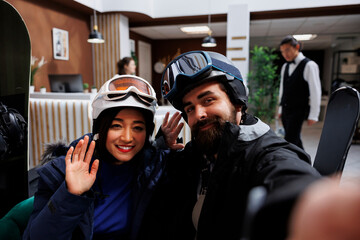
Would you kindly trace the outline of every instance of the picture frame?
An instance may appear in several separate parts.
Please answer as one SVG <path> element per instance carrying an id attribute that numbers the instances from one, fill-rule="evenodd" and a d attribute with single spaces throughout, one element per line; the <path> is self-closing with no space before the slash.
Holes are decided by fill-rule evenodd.
<path id="1" fill-rule="evenodd" d="M 52 28 L 53 49 L 53 53 L 54 59 L 63 60 L 69 60 L 69 46 L 68 31 L 56 28 Z"/>

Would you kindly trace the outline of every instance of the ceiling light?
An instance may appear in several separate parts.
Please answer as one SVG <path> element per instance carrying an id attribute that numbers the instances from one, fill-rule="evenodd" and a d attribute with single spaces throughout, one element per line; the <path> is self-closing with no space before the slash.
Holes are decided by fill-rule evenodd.
<path id="1" fill-rule="evenodd" d="M 312 40 L 316 38 L 318 36 L 315 34 L 301 34 L 299 35 L 293 35 L 294 38 L 299 41 L 303 41 Z"/>
<path id="2" fill-rule="evenodd" d="M 182 29 L 180 30 L 187 34 L 204 34 L 208 33 L 210 29 L 209 28 L 208 26 L 193 26 L 191 27 L 183 27 L 179 28 Z"/>
<path id="3" fill-rule="evenodd" d="M 217 45 L 215 38 L 212 37 L 210 33 L 208 36 L 204 38 L 201 46 L 204 47 L 216 47 Z"/>
<path id="4" fill-rule="evenodd" d="M 97 23 L 96 12 L 94 8 L 94 23 L 95 23 L 93 27 L 93 31 L 91 32 L 87 41 L 90 43 L 103 43 L 106 41 L 103 38 L 103 37 L 101 33 L 96 30 L 98 30 Z"/>
<path id="5" fill-rule="evenodd" d="M 215 38 L 214 38 L 211 36 L 212 32 L 210 26 L 211 20 L 211 16 L 209 13 L 208 18 L 208 26 L 209 30 L 208 32 L 208 36 L 204 38 L 202 43 L 201 46 L 204 47 L 216 47 L 217 45 Z"/>

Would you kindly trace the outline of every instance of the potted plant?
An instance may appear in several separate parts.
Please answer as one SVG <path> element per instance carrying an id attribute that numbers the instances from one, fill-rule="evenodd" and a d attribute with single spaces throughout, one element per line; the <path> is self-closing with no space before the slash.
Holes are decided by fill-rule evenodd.
<path id="1" fill-rule="evenodd" d="M 84 93 L 88 93 L 89 91 L 89 90 L 88 87 L 89 89 L 89 84 L 87 83 L 83 83 L 83 89 Z"/>
<path id="2" fill-rule="evenodd" d="M 34 77 L 37 72 L 46 62 L 44 58 L 44 56 L 43 55 L 41 59 L 37 64 L 38 58 L 31 56 L 31 64 L 30 81 L 30 90 L 29 88 L 30 93 L 33 93 L 35 88 L 34 83 L 35 78 Z"/>
<path id="3" fill-rule="evenodd" d="M 93 85 L 91 89 L 91 93 L 97 93 L 97 89 L 95 85 Z"/>
<path id="4" fill-rule="evenodd" d="M 40 89 L 40 93 L 46 93 L 46 87 L 45 86 L 41 86 Z"/>
<path id="5" fill-rule="evenodd" d="M 275 49 L 269 49 L 268 47 L 256 46 L 250 51 L 251 55 L 251 69 L 248 75 L 249 99 L 249 110 L 252 111 L 252 114 L 269 124 L 274 120 L 275 116 L 276 109 L 278 102 L 279 82 L 278 78 L 278 74 L 276 73 L 277 67 L 274 62 L 278 57 L 278 55 L 274 53 Z"/>

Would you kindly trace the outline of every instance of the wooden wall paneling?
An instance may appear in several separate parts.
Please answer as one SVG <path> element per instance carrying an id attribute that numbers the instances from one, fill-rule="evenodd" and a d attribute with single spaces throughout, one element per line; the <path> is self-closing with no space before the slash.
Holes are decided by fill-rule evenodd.
<path id="1" fill-rule="evenodd" d="M 29 31 L 31 43 L 32 55 L 38 58 L 44 56 L 47 63 L 35 74 L 35 90 L 38 91 L 40 86 L 44 85 L 50 91 L 50 86 L 48 78 L 48 74 L 82 74 L 83 81 L 93 85 L 92 58 L 92 53 L 91 44 L 86 41 L 90 32 L 90 15 L 86 14 L 53 1 L 41 0 L 34 1 L 24 0 L 6 0 L 16 8 L 24 20 Z M 59 60 L 53 59 L 52 36 L 52 29 L 54 27 L 68 31 L 69 35 L 69 61 Z"/>
<path id="2" fill-rule="evenodd" d="M 106 43 L 100 44 L 93 44 L 94 56 L 94 66 L 95 84 L 98 89 L 108 80 L 114 76 L 117 72 L 117 62 L 120 58 L 120 40 L 119 36 L 120 28 L 120 13 L 107 13 L 103 14 L 97 14 L 97 21 L 99 28 L 99 32 L 102 33 Z"/>

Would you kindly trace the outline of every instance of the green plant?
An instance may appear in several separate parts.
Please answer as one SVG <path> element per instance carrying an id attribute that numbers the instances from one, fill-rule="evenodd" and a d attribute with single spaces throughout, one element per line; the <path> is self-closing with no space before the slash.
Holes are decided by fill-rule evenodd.
<path id="1" fill-rule="evenodd" d="M 131 51 L 131 56 L 134 60 L 136 67 L 138 64 L 138 60 L 136 55 L 134 51 Z"/>
<path id="2" fill-rule="evenodd" d="M 94 85 L 92 85 L 92 89 L 95 89 L 98 88 Z"/>
<path id="3" fill-rule="evenodd" d="M 31 64 L 30 81 L 30 85 L 34 86 L 34 77 L 37 71 L 45 64 L 46 64 L 46 62 L 44 58 L 44 56 L 42 56 L 41 60 L 37 63 L 35 62 L 39 60 L 39 59 L 33 56 L 31 56 Z"/>
<path id="4" fill-rule="evenodd" d="M 89 84 L 87 83 L 83 83 L 83 88 L 84 90 L 89 88 Z"/>
<path id="5" fill-rule="evenodd" d="M 268 47 L 256 46 L 250 51 L 251 57 L 251 70 L 248 75 L 249 99 L 249 109 L 253 114 L 261 119 L 261 120 L 270 124 L 274 120 L 276 108 L 278 101 L 279 81 L 276 73 L 277 67 L 274 62 L 278 57 L 278 55 L 274 53 L 275 49 L 269 49 Z"/>

